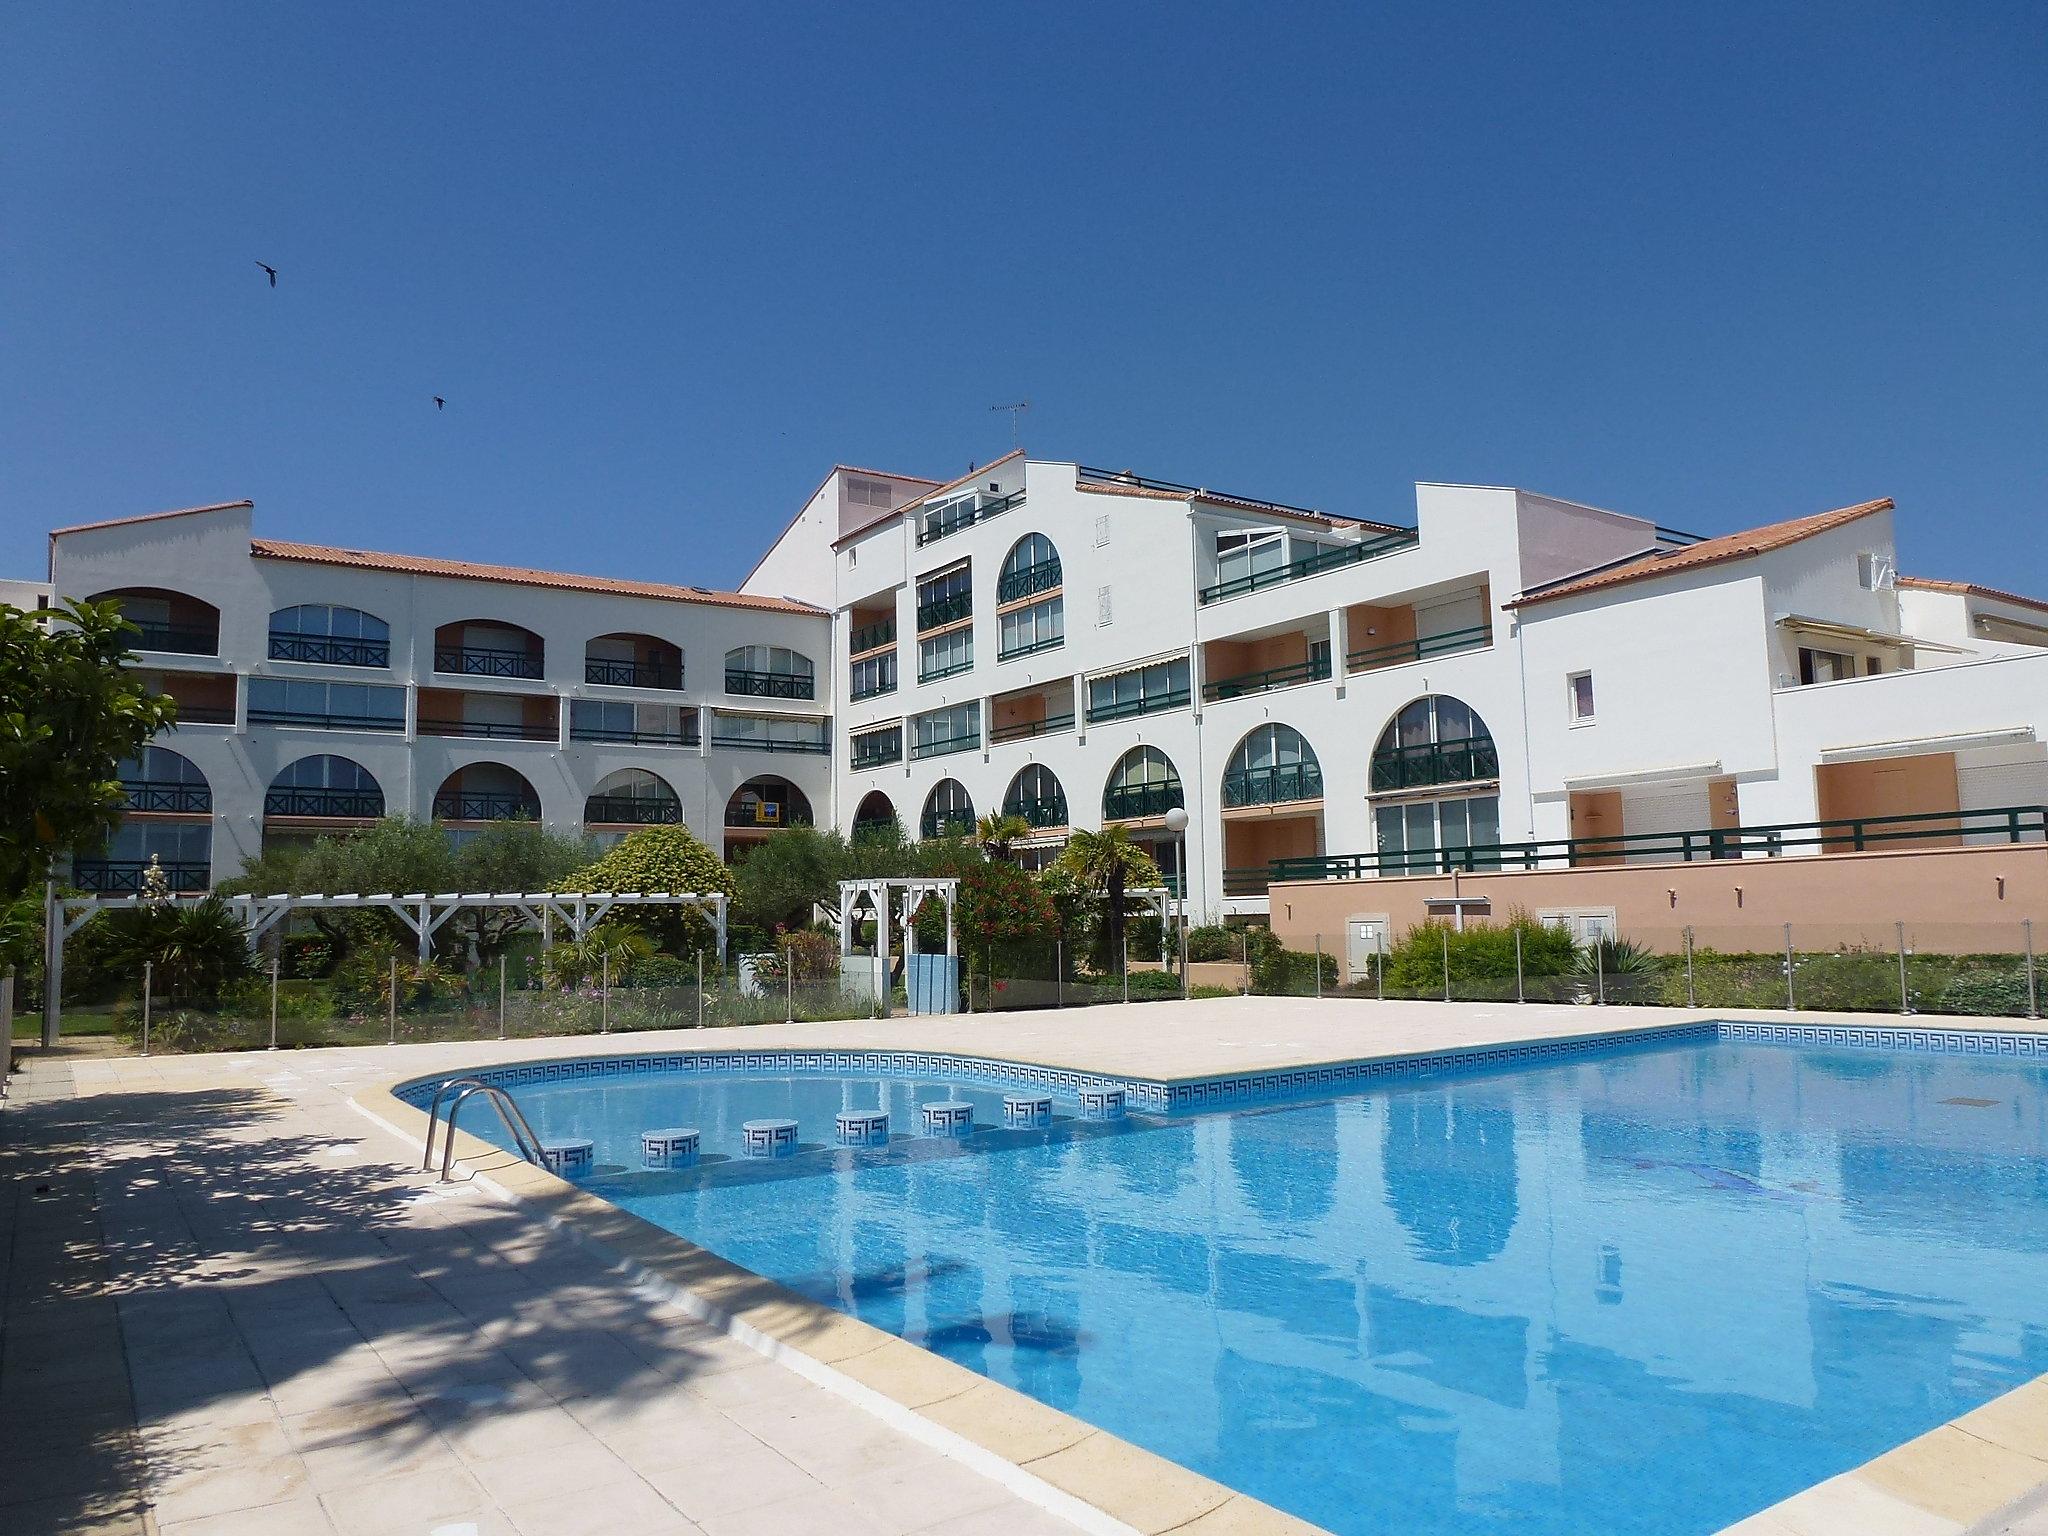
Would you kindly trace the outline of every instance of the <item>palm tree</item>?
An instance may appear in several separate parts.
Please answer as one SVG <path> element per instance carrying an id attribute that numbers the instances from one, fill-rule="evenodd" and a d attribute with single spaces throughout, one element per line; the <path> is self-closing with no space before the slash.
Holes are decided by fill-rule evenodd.
<path id="1" fill-rule="evenodd" d="M 1162 876 L 1152 857 L 1131 838 L 1127 828 L 1114 824 L 1098 832 L 1074 831 L 1058 862 L 1089 888 L 1103 894 L 1106 916 L 1104 959 L 1110 967 L 1120 963 L 1124 942 L 1126 892 L 1131 888 L 1162 885 Z"/>
<path id="2" fill-rule="evenodd" d="M 1014 814 L 991 813 L 980 818 L 976 830 L 976 839 L 986 856 L 992 860 L 1008 860 L 1014 843 L 1019 839 L 1030 835 L 1033 829 L 1027 819 Z"/>

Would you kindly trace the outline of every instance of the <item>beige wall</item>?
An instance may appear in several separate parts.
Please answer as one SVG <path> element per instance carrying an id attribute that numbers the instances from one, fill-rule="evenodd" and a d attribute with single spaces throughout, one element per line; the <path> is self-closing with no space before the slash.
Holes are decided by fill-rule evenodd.
<path id="1" fill-rule="evenodd" d="M 1819 819 L 1826 821 L 1956 811 L 1960 805 L 1956 757 L 1952 751 L 1819 765 L 1815 770 Z M 1962 840 L 1959 830 L 1950 835 L 1925 837 L 1923 847 L 1958 846 Z M 1919 829 L 1932 834 L 1944 827 L 1938 821 Z"/>
<path id="2" fill-rule="evenodd" d="M 2033 919 L 2037 952 L 2048 956 L 2048 845 L 2034 842 L 1980 847 L 1471 874 L 1458 877 L 1457 895 L 1489 898 L 1494 920 L 1518 906 L 1532 912 L 1614 910 L 1621 935 L 1666 951 L 1682 947 L 1684 927 L 1694 927 L 1696 945 L 1724 949 L 1770 947 L 1770 934 L 1791 921 L 1799 950 L 1894 945 L 1899 921 L 1908 924 L 1910 944 L 1929 953 L 2016 950 L 2022 919 Z M 1386 914 L 1396 935 L 1428 916 L 1426 900 L 1453 895 L 1450 876 L 1414 876 L 1347 881 L 1275 883 L 1271 888 L 1271 926 L 1288 946 L 1307 950 L 1320 933 L 1328 946 L 1354 914 Z"/>
<path id="3" fill-rule="evenodd" d="M 1318 854 L 1317 821 L 1313 815 L 1292 815 L 1279 817 L 1260 816 L 1243 819 L 1227 819 L 1225 825 L 1226 868 L 1260 867 L 1282 858 L 1313 857 Z"/>

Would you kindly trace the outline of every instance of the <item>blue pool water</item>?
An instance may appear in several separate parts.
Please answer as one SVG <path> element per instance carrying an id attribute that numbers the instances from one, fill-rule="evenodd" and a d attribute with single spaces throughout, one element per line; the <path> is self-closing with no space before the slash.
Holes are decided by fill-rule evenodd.
<path id="1" fill-rule="evenodd" d="M 2048 1068 L 1997 1059 L 1709 1042 L 1604 1052 L 1539 1068 L 1414 1081 L 1344 1096 L 1226 1112 L 1080 1123 L 1067 1101 L 1051 1131 L 1001 1131 L 1001 1090 L 935 1078 L 670 1074 L 517 1087 L 519 1100 L 543 1135 L 596 1137 L 594 1191 L 711 1250 L 1337 1533 L 1705 1533 L 1858 1463 L 2048 1369 Z M 641 1172 L 637 1133 L 675 1123 L 700 1126 L 708 1160 L 693 1172 Z M 771 1164 L 735 1158 L 742 1119 L 795 1116 L 807 1150 Z M 959 1146 L 917 1139 L 917 1103 L 951 1096 L 976 1103 L 978 1132 Z M 884 1150 L 831 1149 L 834 1111 L 885 1106 L 898 1134 Z"/>

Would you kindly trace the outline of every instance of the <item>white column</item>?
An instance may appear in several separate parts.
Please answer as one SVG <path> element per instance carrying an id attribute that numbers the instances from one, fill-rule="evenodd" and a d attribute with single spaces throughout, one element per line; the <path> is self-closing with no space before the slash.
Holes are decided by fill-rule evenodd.
<path id="1" fill-rule="evenodd" d="M 1331 647 L 1332 685 L 1334 693 L 1340 698 L 1345 694 L 1348 645 L 1348 609 L 1339 607 L 1329 610 L 1329 634 Z"/>

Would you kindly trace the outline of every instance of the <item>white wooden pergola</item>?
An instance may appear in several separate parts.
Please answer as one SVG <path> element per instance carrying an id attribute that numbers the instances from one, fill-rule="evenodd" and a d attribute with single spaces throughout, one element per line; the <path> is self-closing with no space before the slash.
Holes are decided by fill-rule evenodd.
<path id="1" fill-rule="evenodd" d="M 842 971 L 853 956 L 856 930 L 862 915 L 873 915 L 877 929 L 877 983 L 883 1013 L 888 1014 L 892 919 L 901 921 L 905 932 L 905 960 L 920 954 L 914 918 L 927 900 L 938 899 L 944 903 L 946 927 L 946 957 L 958 958 L 955 918 L 958 889 L 957 878 L 885 877 L 840 881 L 839 922 Z"/>
<path id="2" fill-rule="evenodd" d="M 727 946 L 729 898 L 723 893 L 618 892 L 464 893 L 251 894 L 222 898 L 241 920 L 252 948 L 284 919 L 299 910 L 378 910 L 391 912 L 416 938 L 418 960 L 424 965 L 431 957 L 434 934 L 457 912 L 465 910 L 513 910 L 542 933 L 544 947 L 552 947 L 557 922 L 578 942 L 615 910 L 651 907 L 690 907 L 703 911 L 715 927 L 718 956 L 723 963 Z M 46 966 L 44 1043 L 55 1044 L 61 1013 L 63 954 L 65 942 L 99 912 L 170 906 L 195 906 L 210 898 L 205 894 L 174 895 L 157 892 L 57 897 L 52 886 L 46 899 Z"/>

